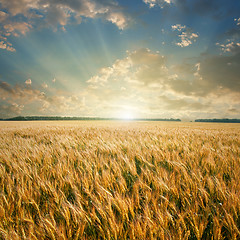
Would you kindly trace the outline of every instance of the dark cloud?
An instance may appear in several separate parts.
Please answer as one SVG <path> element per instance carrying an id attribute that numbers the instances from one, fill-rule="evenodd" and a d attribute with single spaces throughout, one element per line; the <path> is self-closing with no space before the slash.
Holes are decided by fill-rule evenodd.
<path id="1" fill-rule="evenodd" d="M 17 100 L 20 100 L 21 103 L 23 103 L 27 101 L 30 102 L 36 100 L 42 100 L 46 97 L 44 95 L 41 91 L 34 89 L 33 90 L 30 86 L 26 87 L 23 87 L 18 85 L 14 86 L 14 87 L 9 84 L 5 82 L 0 82 L 0 94 L 2 99 L 6 99 L 11 103 Z"/>
<path id="2" fill-rule="evenodd" d="M 177 95 L 196 97 L 206 97 L 211 94 L 218 96 L 224 94 L 234 93 L 235 94 L 240 94 L 240 52 L 234 48 L 236 53 L 231 52 L 231 55 L 207 55 L 200 58 L 198 63 L 184 63 L 173 66 L 170 68 L 167 67 L 167 58 L 158 52 L 153 52 L 148 49 L 142 49 L 132 52 L 128 52 L 128 56 L 124 59 L 115 61 L 117 62 L 113 64 L 113 67 L 106 68 L 97 75 L 90 79 L 88 82 L 96 87 L 94 91 L 99 91 L 98 88 L 102 86 L 107 86 L 112 89 L 117 80 L 121 83 L 128 89 L 135 88 L 145 93 L 149 88 L 152 91 L 174 91 Z"/>
<path id="3" fill-rule="evenodd" d="M 202 16 L 206 16 L 207 15 L 211 16 L 217 20 L 231 15 L 239 14 L 239 12 L 240 4 L 236 2 L 238 1 L 232 0 L 228 0 L 226 4 L 226 0 L 185 0 L 187 1 L 179 0 L 175 0 L 177 6 L 181 7 L 185 12 L 185 13 L 192 14 L 197 14 Z"/>
<path id="4" fill-rule="evenodd" d="M 137 67 L 137 70 L 135 76 L 137 81 L 146 85 L 153 83 L 159 83 L 165 81 L 165 79 L 168 75 L 168 71 L 165 64 L 166 64 L 166 57 L 163 56 L 158 53 L 151 52 L 149 49 L 141 49 L 139 50 L 134 52 L 129 55 L 129 57 L 131 60 L 133 65 Z"/>
<path id="5" fill-rule="evenodd" d="M 172 68 L 176 73 L 180 75 L 180 78 L 166 82 L 169 88 L 179 93 L 189 96 L 206 96 L 209 94 L 229 93 L 231 92 L 240 94 L 240 50 L 240 46 L 233 45 L 235 46 L 232 49 L 231 55 L 223 55 L 207 56 L 200 59 L 197 65 L 187 63 L 183 64 L 179 64 Z M 188 79 L 184 80 L 184 75 Z"/>
<path id="6" fill-rule="evenodd" d="M 0 117 L 4 119 L 7 118 L 13 117 L 19 115 L 23 109 L 23 106 L 21 105 L 15 104 L 17 103 L 14 103 L 10 104 L 0 104 Z"/>
<path id="7" fill-rule="evenodd" d="M 208 15 L 216 19 L 220 19 L 227 16 L 232 15 L 237 15 L 239 14 L 240 4 L 235 0 L 228 0 L 226 4 L 226 0 L 142 0 L 151 7 L 158 6 L 162 7 L 161 8 L 165 7 L 167 9 L 174 6 L 180 11 L 185 14 L 191 15 L 195 14 L 203 16 L 207 16 Z"/>
<path id="8" fill-rule="evenodd" d="M 228 112 L 232 114 L 239 114 L 240 112 L 240 110 L 239 110 L 235 108 L 231 108 L 227 110 L 229 111 Z"/>
<path id="9" fill-rule="evenodd" d="M 14 94 L 14 90 L 12 89 L 11 85 L 6 82 L 0 82 L 0 89 L 1 89 L 11 94 Z"/>
<path id="10" fill-rule="evenodd" d="M 130 59 L 132 60 L 133 64 L 140 65 L 149 65 L 155 67 L 155 66 L 160 67 L 165 66 L 166 60 L 166 58 L 158 53 L 153 52 L 146 48 L 142 48 L 129 54 Z"/>
<path id="11" fill-rule="evenodd" d="M 201 62 L 201 65 L 199 73 L 200 75 L 206 83 L 209 89 L 213 90 L 217 88 L 226 88 L 234 92 L 240 92 L 240 53 L 238 53 L 231 56 L 216 56 L 210 57 Z"/>
<path id="12" fill-rule="evenodd" d="M 186 62 L 186 63 L 177 64 L 173 66 L 172 65 L 172 69 L 174 72 L 178 72 L 176 73 L 187 75 L 185 74 L 190 75 L 188 74 L 192 75 L 196 72 L 196 68 L 194 64 L 191 64 Z"/>
<path id="13" fill-rule="evenodd" d="M 190 110 L 188 111 L 197 110 L 207 110 L 210 106 L 210 104 L 205 104 L 198 102 L 193 102 L 192 100 L 188 101 L 185 99 L 171 99 L 164 95 L 159 97 L 160 103 L 161 104 L 166 105 L 166 108 L 169 110 L 179 110 L 177 111 L 186 110 Z"/>
<path id="14" fill-rule="evenodd" d="M 24 106 L 28 106 L 32 104 L 36 106 L 40 112 L 49 112 L 56 113 L 68 111 L 72 111 L 81 109 L 85 107 L 85 99 L 84 101 L 77 96 L 74 95 L 62 94 L 61 95 L 57 93 L 53 95 L 47 94 L 37 89 L 33 89 L 30 85 L 28 86 L 22 86 L 18 85 L 12 86 L 5 82 L 0 82 L 0 98 L 2 101 L 0 105 L 1 109 L 0 113 L 0 117 L 6 116 L 9 109 L 9 116 L 8 117 L 13 115 L 20 114 L 24 107 Z"/>
<path id="15" fill-rule="evenodd" d="M 220 9 L 221 5 L 221 0 L 183 0 L 175 0 L 176 5 L 186 12 L 194 12 L 201 15 L 209 14 L 219 14 Z"/>

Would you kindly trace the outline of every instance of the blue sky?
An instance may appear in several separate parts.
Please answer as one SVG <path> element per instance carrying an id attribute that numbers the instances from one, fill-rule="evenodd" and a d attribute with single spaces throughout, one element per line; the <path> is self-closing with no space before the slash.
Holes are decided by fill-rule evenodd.
<path id="1" fill-rule="evenodd" d="M 120 0 L 0 0 L 0 118 L 14 117 L 19 115 L 82 116 L 116 117 L 125 118 L 141 117 L 152 118 L 180 118 L 184 119 L 207 118 L 240 118 L 240 0 L 232 0 Z"/>

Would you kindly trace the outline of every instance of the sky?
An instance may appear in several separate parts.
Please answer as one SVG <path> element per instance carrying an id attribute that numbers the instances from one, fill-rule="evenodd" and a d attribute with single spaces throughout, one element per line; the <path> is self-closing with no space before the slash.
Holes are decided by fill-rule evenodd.
<path id="1" fill-rule="evenodd" d="M 75 116 L 128 118 L 178 118 L 192 120 L 202 118 L 240 118 L 240 0 L 0 0 L 0 118 L 8 118 L 18 116 Z"/>

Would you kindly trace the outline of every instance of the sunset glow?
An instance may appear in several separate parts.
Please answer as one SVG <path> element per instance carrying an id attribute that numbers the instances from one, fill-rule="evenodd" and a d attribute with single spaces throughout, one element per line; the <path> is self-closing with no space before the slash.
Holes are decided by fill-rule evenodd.
<path id="1" fill-rule="evenodd" d="M 171 0 L 135 0 L 131 1 L 119 0 L 98 1 L 94 0 L 53 1 L 45 0 L 0 0 L 0 119 L 18 116 L 84 116 L 132 118 L 138 117 L 159 118 L 183 118 L 192 120 L 198 118 L 240 118 L 240 2 L 235 0 L 215 0 L 211 1 L 195 0 L 191 1 Z M 133 106 L 134 110 L 124 109 L 126 105 Z"/>

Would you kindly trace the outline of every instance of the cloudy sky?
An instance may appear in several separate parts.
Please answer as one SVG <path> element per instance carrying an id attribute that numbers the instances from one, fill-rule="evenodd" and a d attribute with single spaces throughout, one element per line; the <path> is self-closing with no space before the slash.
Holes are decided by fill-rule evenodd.
<path id="1" fill-rule="evenodd" d="M 86 116 L 136 118 L 179 118 L 192 120 L 198 118 L 240 118 L 240 0 L 234 0 L 46 0 L 0 0 L 0 118 L 14 117 L 19 115 L 70 116 Z"/>

